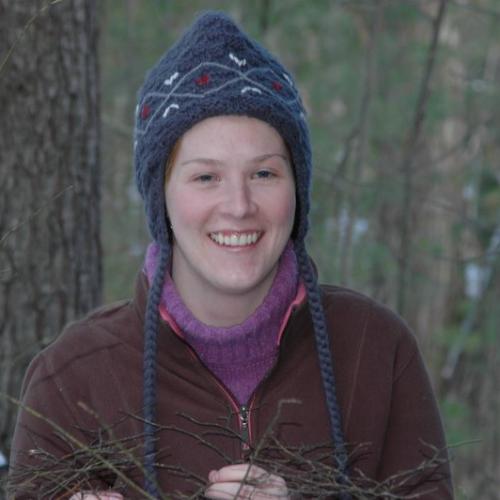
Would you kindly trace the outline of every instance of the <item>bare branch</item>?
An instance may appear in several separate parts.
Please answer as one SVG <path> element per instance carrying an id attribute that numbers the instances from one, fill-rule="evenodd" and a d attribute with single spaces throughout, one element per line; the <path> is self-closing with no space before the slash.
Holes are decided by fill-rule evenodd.
<path id="1" fill-rule="evenodd" d="M 12 53 L 16 47 L 20 42 L 26 33 L 36 20 L 47 11 L 50 7 L 63 1 L 64 0 L 51 0 L 41 7 L 36 13 L 32 15 L 18 35 L 15 41 L 9 48 L 6 55 L 3 60 L 0 64 L 0 76 Z"/>
<path id="2" fill-rule="evenodd" d="M 341 484 L 337 481 L 338 471 L 332 461 L 333 449 L 329 443 L 293 447 L 287 446 L 276 438 L 274 431 L 279 420 L 283 404 L 299 404 L 298 400 L 290 399 L 279 401 L 276 414 L 249 455 L 248 462 L 263 468 L 270 474 L 281 476 L 286 482 L 287 488 L 292 498 L 322 498 L 349 493 L 355 500 L 374 500 L 379 498 L 407 500 L 418 498 L 434 489 L 434 482 L 442 479 L 441 466 L 447 462 L 446 451 L 427 446 L 428 454 L 414 469 L 400 472 L 380 482 L 368 478 L 356 469 L 356 464 L 368 451 L 367 445 L 360 445 L 350 450 L 349 461 L 354 475 Z M 68 451 L 62 456 L 56 456 L 40 448 L 30 449 L 30 454 L 37 457 L 36 465 L 23 467 L 16 466 L 9 479 L 9 492 L 30 492 L 37 497 L 51 498 L 84 490 L 95 491 L 104 482 L 117 491 L 133 490 L 144 498 L 151 498 L 132 478 L 131 470 L 144 473 L 142 465 L 138 461 L 143 435 L 115 437 L 111 426 L 104 426 L 98 430 L 83 432 L 94 437 L 86 444 L 35 411 L 24 406 L 15 399 L 7 397 L 7 399 L 50 425 L 61 440 L 66 443 Z M 178 465 L 159 462 L 155 464 L 157 468 L 184 479 L 193 485 L 195 491 L 188 493 L 161 494 L 161 498 L 192 500 L 204 498 L 204 491 L 208 485 L 206 479 Z M 241 437 L 228 427 L 201 421 L 193 417 L 184 415 L 190 423 L 194 423 L 200 427 L 201 433 L 192 432 L 173 426 L 157 426 L 158 430 L 164 429 L 189 435 L 202 444 L 214 449 L 214 444 L 209 441 L 209 437 L 223 432 L 228 436 Z M 255 479 L 248 478 L 241 486 L 255 485 Z M 82 408 L 97 417 L 93 411 L 83 404 Z"/>

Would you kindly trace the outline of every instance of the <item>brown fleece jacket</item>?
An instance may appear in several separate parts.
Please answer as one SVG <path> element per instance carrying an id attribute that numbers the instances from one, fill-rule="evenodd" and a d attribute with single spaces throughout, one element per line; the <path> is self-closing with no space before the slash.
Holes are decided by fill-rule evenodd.
<path id="1" fill-rule="evenodd" d="M 247 459 L 253 454 L 260 463 L 269 458 L 273 441 L 289 448 L 307 446 L 313 460 L 329 457 L 330 429 L 318 363 L 311 319 L 307 305 L 303 304 L 292 313 L 282 338 L 277 363 L 256 390 L 247 408 L 239 407 L 230 394 L 200 361 L 191 348 L 161 320 L 158 335 L 158 399 L 157 403 L 159 480 L 161 489 L 173 498 L 178 491 L 184 495 L 202 492 L 210 470 Z M 120 448 L 133 449 L 129 455 L 141 457 L 143 354 L 143 326 L 148 283 L 141 272 L 133 300 L 98 310 L 82 320 L 67 327 L 61 336 L 33 360 L 27 372 L 22 390 L 22 403 L 50 420 L 51 424 L 25 409 L 20 410 L 11 451 L 11 478 L 14 485 L 24 467 L 47 465 L 55 470 L 39 453 L 42 449 L 68 462 L 84 465 L 85 453 L 75 453 L 75 449 L 101 442 L 121 440 Z M 342 412 L 345 437 L 351 452 L 351 470 L 353 478 L 366 488 L 372 480 L 379 481 L 419 466 L 432 452 L 428 445 L 441 449 L 445 446 L 441 421 L 430 383 L 414 337 L 400 318 L 386 308 L 354 291 L 325 285 L 323 292 L 326 319 L 331 333 L 339 402 Z M 400 495 L 419 492 L 422 499 L 453 499 L 449 468 L 446 463 L 412 476 L 399 491 Z M 87 488 L 83 472 L 75 478 L 60 473 L 56 484 L 31 476 L 36 487 L 26 494 L 18 485 L 15 498 L 65 498 L 78 489 Z M 90 473 L 90 484 L 98 488 L 111 488 L 123 492 L 126 498 L 141 498 L 141 494 L 129 483 L 142 481 L 134 461 L 126 460 L 122 465 L 123 477 L 107 470 Z M 57 425 L 79 441 L 68 444 L 53 424 Z M 295 477 L 310 480 L 313 474 L 308 471 Z M 118 457 L 116 448 L 110 456 Z"/>

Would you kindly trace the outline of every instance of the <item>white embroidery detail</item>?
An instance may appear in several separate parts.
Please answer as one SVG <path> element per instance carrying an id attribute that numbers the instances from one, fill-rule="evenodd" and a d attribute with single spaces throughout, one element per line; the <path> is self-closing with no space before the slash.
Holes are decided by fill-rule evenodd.
<path id="1" fill-rule="evenodd" d="M 271 79 L 281 81 L 286 77 L 274 71 L 268 67 L 261 67 L 253 68 L 243 71 L 233 63 L 228 65 L 212 62 L 202 62 L 190 71 L 179 76 L 172 85 L 167 88 L 163 87 L 164 91 L 147 93 L 143 98 L 143 103 L 152 98 L 153 102 L 161 101 L 154 108 L 147 120 L 137 121 L 136 137 L 142 137 L 162 114 L 167 115 L 167 103 L 171 103 L 174 99 L 182 103 L 187 99 L 201 99 L 219 92 L 224 88 L 236 86 L 240 88 L 245 85 L 244 89 L 239 91 L 243 93 L 249 91 L 265 95 L 272 91 L 261 82 Z M 197 89 L 196 93 L 187 91 L 189 84 L 202 68 L 219 70 L 228 72 L 224 79 L 218 84 L 209 88 Z M 294 92 L 290 95 L 286 95 L 274 93 L 273 98 L 278 99 L 287 106 L 300 105 L 298 95 Z"/>
<path id="2" fill-rule="evenodd" d="M 289 84 L 293 87 L 293 82 L 289 76 L 285 73 L 283 73 L 283 77 L 287 80 Z"/>
<path id="3" fill-rule="evenodd" d="M 179 109 L 179 106 L 176 104 L 170 104 L 166 109 L 163 114 L 163 118 L 166 118 L 171 108 L 172 109 Z"/>
<path id="4" fill-rule="evenodd" d="M 233 53 L 230 53 L 228 57 L 240 67 L 246 65 L 246 59 L 238 59 Z"/>
<path id="5" fill-rule="evenodd" d="M 249 91 L 251 91 L 260 94 L 262 94 L 262 91 L 259 89 L 255 87 L 251 87 L 247 86 L 241 90 L 242 95 L 243 94 Z"/>
<path id="6" fill-rule="evenodd" d="M 167 79 L 164 81 L 164 85 L 166 85 L 171 86 L 175 79 L 176 79 L 179 77 L 179 73 L 177 72 L 176 72 Z"/>

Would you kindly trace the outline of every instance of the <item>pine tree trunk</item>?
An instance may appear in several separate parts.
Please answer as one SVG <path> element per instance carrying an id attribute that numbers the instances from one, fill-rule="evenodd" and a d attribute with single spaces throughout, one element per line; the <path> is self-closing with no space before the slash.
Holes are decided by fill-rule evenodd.
<path id="1" fill-rule="evenodd" d="M 59 334 L 64 325 L 99 304 L 101 296 L 101 248 L 99 230 L 100 177 L 99 152 L 99 110 L 97 44 L 97 9 L 95 0 L 23 1 L 0 0 L 0 356 L 0 392 L 18 396 L 23 375 L 31 358 Z M 17 409 L 0 397 L 0 450 L 7 454 Z"/>

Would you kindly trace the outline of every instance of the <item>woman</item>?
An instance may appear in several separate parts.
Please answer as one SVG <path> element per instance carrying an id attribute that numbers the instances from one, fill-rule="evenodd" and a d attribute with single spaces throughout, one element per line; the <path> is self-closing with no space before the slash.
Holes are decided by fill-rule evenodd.
<path id="1" fill-rule="evenodd" d="M 135 164 L 137 185 L 143 198 L 152 239 L 132 301 L 94 312 L 89 317 L 68 327 L 58 340 L 35 359 L 28 370 L 22 392 L 22 404 L 47 418 L 41 418 L 26 409 L 20 412 L 12 449 L 13 474 L 40 465 L 40 455 L 78 459 L 75 451 L 106 442 L 111 459 L 97 446 L 98 457 L 107 466 L 84 481 L 78 476 L 47 486 L 35 481 L 38 491 L 65 492 L 74 498 L 96 498 L 85 490 L 91 487 L 103 498 L 145 498 L 138 485 L 143 481 L 148 497 L 203 495 L 209 498 L 276 498 L 334 496 L 350 498 L 391 477 L 399 495 L 420 493 L 419 498 L 452 499 L 448 464 L 433 459 L 415 473 L 429 452 L 424 443 L 442 450 L 444 441 L 438 410 L 416 343 L 403 322 L 390 311 L 357 293 L 337 287 L 319 287 L 304 242 L 308 227 L 311 157 L 309 137 L 302 102 L 290 75 L 279 62 L 221 13 L 204 13 L 147 75 L 138 100 L 135 135 Z M 124 448 L 136 457 L 140 449 L 144 463 L 109 464 Z"/>

